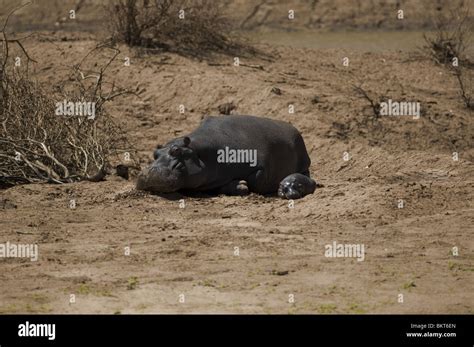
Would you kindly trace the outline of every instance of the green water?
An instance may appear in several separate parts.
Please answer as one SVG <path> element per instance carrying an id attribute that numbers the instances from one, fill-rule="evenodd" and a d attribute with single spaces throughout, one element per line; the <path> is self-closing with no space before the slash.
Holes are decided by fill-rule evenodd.
<path id="1" fill-rule="evenodd" d="M 374 52 L 391 50 L 412 51 L 417 49 L 424 44 L 423 36 L 423 32 L 414 31 L 366 32 L 315 32 L 303 31 L 293 32 L 272 31 L 268 32 L 250 33 L 247 36 L 254 41 L 267 44 L 288 46 L 298 48 L 308 48 L 325 49 L 338 48 Z"/>

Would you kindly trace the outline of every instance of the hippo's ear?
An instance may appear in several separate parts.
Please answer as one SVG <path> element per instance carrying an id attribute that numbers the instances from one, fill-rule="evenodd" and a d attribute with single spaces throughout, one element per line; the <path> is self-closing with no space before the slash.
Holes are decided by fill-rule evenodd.
<path id="1" fill-rule="evenodd" d="M 164 147 L 160 144 L 159 143 L 156 147 L 156 149 L 160 149 Z"/>
<path id="2" fill-rule="evenodd" d="M 191 140 L 190 138 L 186 136 L 186 137 L 183 138 L 184 146 L 187 147 L 188 147 L 191 141 Z"/>

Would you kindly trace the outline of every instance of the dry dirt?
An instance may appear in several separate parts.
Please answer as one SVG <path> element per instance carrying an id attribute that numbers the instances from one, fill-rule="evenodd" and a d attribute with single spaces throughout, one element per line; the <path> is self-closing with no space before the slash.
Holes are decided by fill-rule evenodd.
<path id="1" fill-rule="evenodd" d="M 136 146 L 142 166 L 151 160 L 153 146 L 193 130 L 205 114 L 217 114 L 218 105 L 232 101 L 237 107 L 234 113 L 259 115 L 290 122 L 301 131 L 312 160 L 311 175 L 324 186 L 289 207 L 288 201 L 255 195 L 245 197 L 172 195 L 167 198 L 134 192 L 134 177 L 128 181 L 112 175 L 103 183 L 82 182 L 64 185 L 37 184 L 18 186 L 0 191 L 0 242 L 39 244 L 39 261 L 24 259 L 0 259 L 0 313 L 405 313 L 474 313 L 474 243 L 473 238 L 474 212 L 474 115 L 461 103 L 455 78 L 444 69 L 410 51 L 364 52 L 339 49 L 309 49 L 259 45 L 272 59 L 241 58 L 245 66 L 233 66 L 233 57 L 219 56 L 210 62 L 191 59 L 172 54 L 146 55 L 121 47 L 121 57 L 110 67 L 109 76 L 121 85 L 144 90 L 140 98 L 129 96 L 114 101 L 108 109 L 127 131 L 128 139 Z M 25 43 L 38 62 L 35 72 L 40 80 L 51 83 L 61 78 L 61 67 L 75 63 L 97 43 L 88 33 L 52 33 L 32 38 Z M 420 101 L 423 112 L 418 121 L 406 116 L 373 119 L 368 102 L 355 93 L 352 86 L 362 81 L 372 96 Z M 365 245 L 365 259 L 325 257 L 325 245 L 335 242 Z M 125 56 L 131 57 L 131 67 L 122 66 Z M 343 57 L 350 57 L 349 67 L 342 66 Z M 295 114 L 288 113 L 289 104 L 295 105 Z M 76 200 L 76 209 L 69 208 L 70 199 Z M 70 304 L 70 294 L 76 295 L 76 303 Z M 452 153 L 459 152 L 459 161 L 453 160 Z M 453 247 L 458 247 L 459 256 L 453 255 Z M 185 207 L 180 209 L 180 199 L 184 199 Z M 130 255 L 125 255 L 125 247 L 130 247 Z M 187 111 L 179 113 L 181 103 Z M 346 151 L 350 160 L 342 160 Z M 398 208 L 400 198 L 405 207 Z M 272 88 L 281 89 L 279 96 Z"/>

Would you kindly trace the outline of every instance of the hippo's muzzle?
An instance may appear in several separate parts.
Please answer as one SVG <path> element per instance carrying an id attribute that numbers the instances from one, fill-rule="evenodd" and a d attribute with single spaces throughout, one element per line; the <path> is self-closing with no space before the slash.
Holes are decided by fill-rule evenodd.
<path id="1" fill-rule="evenodd" d="M 177 162 L 171 168 L 165 167 L 161 167 L 152 165 L 142 171 L 138 177 L 136 188 L 139 190 L 144 190 L 154 192 L 158 192 L 165 193 L 177 191 L 181 188 L 180 183 L 180 176 L 178 172 L 182 165 L 181 163 Z"/>

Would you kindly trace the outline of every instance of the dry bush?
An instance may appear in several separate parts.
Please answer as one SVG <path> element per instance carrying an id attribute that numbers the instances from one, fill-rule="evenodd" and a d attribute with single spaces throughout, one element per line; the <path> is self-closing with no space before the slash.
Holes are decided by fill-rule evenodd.
<path id="1" fill-rule="evenodd" d="M 457 80 L 459 88 L 459 92 L 462 99 L 466 107 L 471 110 L 474 110 L 474 70 L 466 68 L 461 66 L 453 70 L 454 74 Z"/>
<path id="2" fill-rule="evenodd" d="M 380 105 L 381 101 L 379 100 L 375 101 L 373 96 L 372 98 L 367 91 L 363 88 L 363 82 L 359 82 L 358 84 L 353 84 L 352 87 L 354 92 L 357 96 L 362 98 L 366 100 L 372 111 L 372 113 L 373 119 L 377 119 L 380 118 Z"/>
<path id="3" fill-rule="evenodd" d="M 434 61 L 440 64 L 451 64 L 456 56 L 461 61 L 461 65 L 464 62 L 466 49 L 472 43 L 471 41 L 474 35 L 474 24 L 470 16 L 469 9 L 462 7 L 455 10 L 452 10 L 445 14 L 441 12 L 433 19 L 435 28 L 434 34 L 424 34 L 425 45 L 424 49 Z"/>
<path id="4" fill-rule="evenodd" d="M 56 87 L 53 92 L 45 90 L 41 84 L 30 76 L 27 68 L 32 59 L 27 57 L 27 67 L 15 67 L 13 60 L 9 55 L 11 51 L 10 43 L 16 42 L 26 54 L 21 41 L 8 39 L 4 27 L 0 58 L 0 186 L 7 186 L 20 183 L 43 181 L 61 183 L 96 177 L 105 171 L 112 157 L 127 149 L 128 145 L 121 130 L 112 120 L 104 108 L 104 103 L 127 92 L 112 85 L 107 87 L 104 78 L 104 72 L 118 54 L 116 50 L 106 63 L 97 71 L 83 71 L 84 61 L 74 67 L 68 79 Z M 62 101 L 71 102 L 95 102 L 95 117 L 57 115 L 57 103 Z M 106 47 L 99 46 L 88 54 L 88 58 L 94 52 L 111 49 Z"/>
<path id="5" fill-rule="evenodd" d="M 424 49 L 432 60 L 447 67 L 453 74 L 456 78 L 459 88 L 459 93 L 465 106 L 469 109 L 474 109 L 474 94 L 473 77 L 474 63 L 467 58 L 466 53 L 472 46 L 472 40 L 474 36 L 474 23 L 471 19 L 469 9 L 462 6 L 457 9 L 451 11 L 446 14 L 440 12 L 434 20 L 435 24 L 435 32 L 430 35 L 424 34 L 425 44 Z M 458 61 L 455 65 L 455 57 Z"/>
<path id="6" fill-rule="evenodd" d="M 244 49 L 251 50 L 236 39 L 231 37 L 229 21 L 223 14 L 221 2 L 209 0 L 112 0 L 107 8 L 109 16 L 109 30 L 114 41 L 123 42 L 131 46 L 158 48 L 192 56 L 203 56 L 214 52 L 234 54 Z M 180 19 L 180 10 L 184 15 L 184 19 Z"/>

